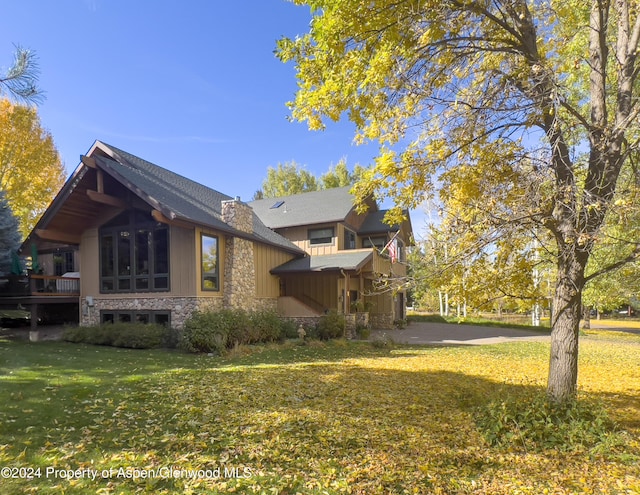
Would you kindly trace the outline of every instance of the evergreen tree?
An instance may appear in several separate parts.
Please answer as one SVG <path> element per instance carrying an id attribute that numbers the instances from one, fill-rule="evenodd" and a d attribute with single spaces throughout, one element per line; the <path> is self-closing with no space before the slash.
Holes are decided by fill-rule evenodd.
<path id="1" fill-rule="evenodd" d="M 0 276 L 10 272 L 11 268 L 12 257 L 20 246 L 21 240 L 21 236 L 19 230 L 19 224 L 18 220 L 13 213 L 5 197 L 4 192 L 0 191 Z"/>

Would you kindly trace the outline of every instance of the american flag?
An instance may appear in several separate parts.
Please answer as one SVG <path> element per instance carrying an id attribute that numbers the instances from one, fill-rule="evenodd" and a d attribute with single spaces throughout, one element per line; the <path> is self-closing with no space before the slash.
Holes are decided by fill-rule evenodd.
<path id="1" fill-rule="evenodd" d="M 384 253 L 385 250 L 387 250 L 392 263 L 396 262 L 398 258 L 398 246 L 397 237 L 400 231 L 397 231 L 391 239 L 385 246 L 380 253 Z"/>

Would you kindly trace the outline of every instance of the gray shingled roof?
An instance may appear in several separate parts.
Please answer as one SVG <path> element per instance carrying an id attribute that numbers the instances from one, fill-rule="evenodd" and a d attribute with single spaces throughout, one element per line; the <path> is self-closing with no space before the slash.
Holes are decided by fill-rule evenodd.
<path id="1" fill-rule="evenodd" d="M 362 235 L 367 234 L 384 233 L 397 230 L 400 228 L 398 224 L 390 226 L 383 222 L 384 217 L 388 210 L 378 210 L 380 211 L 368 212 L 363 223 L 358 231 L 358 233 Z"/>
<path id="2" fill-rule="evenodd" d="M 363 267 L 373 256 L 373 251 L 349 251 L 326 255 L 313 256 L 309 256 L 292 260 L 271 270 L 271 274 L 299 273 L 300 272 L 315 272 L 345 270 L 357 270 Z"/>
<path id="3" fill-rule="evenodd" d="M 184 219 L 201 225 L 208 226 L 243 237 L 248 235 L 232 228 L 222 220 L 222 209 L 221 202 L 233 198 L 140 158 L 125 151 L 104 143 L 99 143 L 114 153 L 116 160 L 98 156 L 94 156 L 100 165 L 116 174 L 129 183 L 128 187 L 169 216 Z M 254 232 L 249 237 L 255 240 L 274 245 L 302 255 L 303 251 L 290 241 L 268 228 L 254 212 L 253 219 Z"/>
<path id="4" fill-rule="evenodd" d="M 305 225 L 343 221 L 354 206 L 354 196 L 349 193 L 350 186 L 338 188 L 333 188 L 276 198 L 271 198 L 253 201 L 249 203 L 265 225 L 273 229 Z M 277 207 L 273 208 L 277 203 L 282 203 Z"/>

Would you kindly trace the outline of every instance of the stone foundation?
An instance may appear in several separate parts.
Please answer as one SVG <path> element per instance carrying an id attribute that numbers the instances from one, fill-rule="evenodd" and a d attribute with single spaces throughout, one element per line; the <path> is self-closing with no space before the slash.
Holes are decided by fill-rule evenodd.
<path id="1" fill-rule="evenodd" d="M 369 321 L 371 328 L 378 329 L 391 329 L 395 328 L 394 323 L 394 317 L 393 313 L 371 313 L 369 316 Z"/>
<path id="2" fill-rule="evenodd" d="M 94 297 L 92 307 L 88 306 L 86 299 L 83 299 L 81 304 L 82 308 L 80 326 L 91 326 L 100 324 L 100 311 L 138 311 L 142 312 L 149 311 L 170 311 L 171 326 L 178 329 L 183 328 L 185 322 L 195 310 L 206 310 L 217 311 L 222 310 L 225 306 L 222 298 L 207 298 L 161 297 L 109 299 Z M 277 310 L 277 299 L 273 298 L 247 298 L 246 310 Z"/>
<path id="3" fill-rule="evenodd" d="M 321 316 L 305 316 L 303 317 L 282 317 L 283 319 L 293 321 L 298 328 L 301 324 L 305 329 L 315 328 L 318 324 L 320 320 Z"/>

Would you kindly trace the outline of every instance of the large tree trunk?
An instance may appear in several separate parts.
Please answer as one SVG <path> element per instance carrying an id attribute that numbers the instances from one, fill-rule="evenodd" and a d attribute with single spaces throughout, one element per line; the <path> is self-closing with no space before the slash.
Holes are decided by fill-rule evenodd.
<path id="1" fill-rule="evenodd" d="M 575 397 L 577 390 L 578 362 L 578 338 L 582 307 L 582 290 L 584 286 L 584 273 L 587 257 L 582 253 L 578 253 L 573 249 L 569 248 L 569 252 L 561 255 L 558 264 L 558 279 L 553 300 L 553 310 L 551 324 L 551 348 L 547 392 L 549 399 L 558 403 L 565 402 Z"/>

